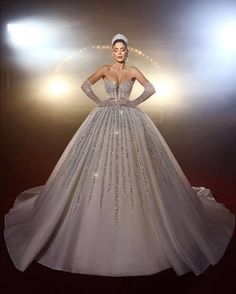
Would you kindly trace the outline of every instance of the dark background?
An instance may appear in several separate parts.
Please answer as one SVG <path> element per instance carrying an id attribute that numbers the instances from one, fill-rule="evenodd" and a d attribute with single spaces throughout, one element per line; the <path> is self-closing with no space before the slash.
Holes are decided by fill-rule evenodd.
<path id="1" fill-rule="evenodd" d="M 76 58 L 62 67 L 60 71 L 73 77 L 77 84 L 76 92 L 64 104 L 50 103 L 40 100 L 40 81 L 46 76 L 50 75 L 58 64 L 73 50 L 99 44 L 110 44 L 112 38 L 118 31 L 128 36 L 130 46 L 138 48 L 158 62 L 158 69 L 154 69 L 149 63 L 130 53 L 130 62 L 138 65 L 151 81 L 159 80 L 163 72 L 171 73 L 177 80 L 182 79 L 180 103 L 158 104 L 158 88 L 149 105 L 147 101 L 140 107 L 151 117 L 166 140 L 192 185 L 209 187 L 218 201 L 224 203 L 232 212 L 236 212 L 236 174 L 235 170 L 236 162 L 235 148 L 236 144 L 236 120 L 235 55 L 218 55 L 218 48 L 214 42 L 214 28 L 235 14 L 236 19 L 236 3 L 232 1 L 189 1 L 185 0 L 173 1 L 92 1 L 30 1 L 8 1 L 1 5 L 1 204 L 1 228 L 3 229 L 3 216 L 11 207 L 16 197 L 22 190 L 44 184 L 64 149 L 80 125 L 94 106 L 84 95 L 80 89 L 80 83 L 101 64 L 112 62 L 109 51 L 96 53 L 89 49 L 87 59 Z M 197 277 L 190 273 L 178 278 L 172 269 L 151 276 L 114 278 L 65 273 L 53 270 L 34 263 L 23 273 L 16 270 L 8 255 L 3 238 L 1 240 L 1 276 L 3 293 L 15 292 L 20 293 L 93 293 L 100 291 L 106 293 L 197 293 L 235 293 L 235 236 L 221 261 L 215 267 L 210 266 L 204 274 Z M 6 24 L 13 21 L 29 18 L 44 20 L 49 23 L 49 31 L 56 35 L 53 45 L 50 49 L 54 57 L 43 56 L 41 51 L 18 51 L 7 41 Z"/>

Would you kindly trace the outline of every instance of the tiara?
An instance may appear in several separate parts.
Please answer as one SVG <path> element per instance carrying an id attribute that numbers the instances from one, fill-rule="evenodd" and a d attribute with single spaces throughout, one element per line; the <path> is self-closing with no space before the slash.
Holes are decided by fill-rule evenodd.
<path id="1" fill-rule="evenodd" d="M 115 35 L 112 40 L 111 44 L 113 45 L 114 42 L 119 39 L 124 40 L 127 44 L 128 42 L 128 38 L 124 35 L 120 33 L 119 33 Z"/>

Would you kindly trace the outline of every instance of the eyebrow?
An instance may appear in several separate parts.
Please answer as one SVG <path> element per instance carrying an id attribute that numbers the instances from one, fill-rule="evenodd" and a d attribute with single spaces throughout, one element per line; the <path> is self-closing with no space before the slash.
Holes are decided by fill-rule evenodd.
<path id="1" fill-rule="evenodd" d="M 124 46 L 122 47 L 120 48 L 122 49 L 126 47 Z M 117 48 L 117 47 L 113 49 L 115 50 L 119 48 Z"/>

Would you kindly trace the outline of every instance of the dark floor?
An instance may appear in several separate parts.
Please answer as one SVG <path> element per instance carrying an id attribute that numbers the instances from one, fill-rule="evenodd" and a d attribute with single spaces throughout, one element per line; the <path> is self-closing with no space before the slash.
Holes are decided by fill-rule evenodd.
<path id="1" fill-rule="evenodd" d="M 2 293 L 35 293 L 72 293 L 126 293 L 235 293 L 236 287 L 236 254 L 235 249 L 236 241 L 234 236 L 223 257 L 218 264 L 209 267 L 206 272 L 196 277 L 192 272 L 178 277 L 172 269 L 167 270 L 151 276 L 127 277 L 106 277 L 67 273 L 50 269 L 34 262 L 23 272 L 16 270 L 7 253 L 2 234 L 1 243 L 1 285 Z M 1 225 L 3 231 L 3 217 L 12 205 L 18 193 L 25 189 L 43 184 L 46 180 L 69 141 L 87 114 L 78 114 L 78 118 L 70 121 L 60 118 L 65 117 L 60 112 L 52 117 L 49 113 L 43 117 L 40 113 L 29 113 L 21 109 L 6 110 L 2 136 L 2 165 Z M 233 121 L 222 121 L 211 119 L 204 119 L 196 113 L 195 117 L 191 114 L 180 115 L 156 125 L 166 140 L 192 185 L 209 187 L 217 200 L 225 204 L 232 212 L 236 212 L 235 142 L 234 134 L 235 130 Z M 154 121 L 159 119 L 152 117 Z"/>

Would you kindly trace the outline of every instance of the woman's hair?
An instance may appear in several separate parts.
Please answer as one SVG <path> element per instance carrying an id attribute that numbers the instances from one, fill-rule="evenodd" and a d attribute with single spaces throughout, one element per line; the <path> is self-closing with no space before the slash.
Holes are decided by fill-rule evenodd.
<path id="1" fill-rule="evenodd" d="M 114 41 L 112 45 L 112 47 L 116 44 L 114 43 L 121 42 L 125 45 L 126 49 L 128 47 L 126 42 L 124 42 L 126 41 L 122 39 L 118 39 Z"/>

